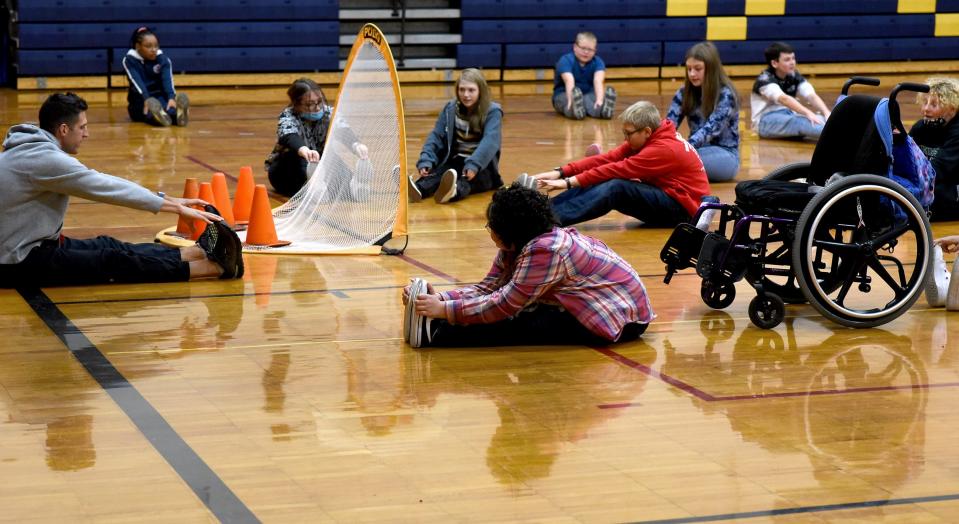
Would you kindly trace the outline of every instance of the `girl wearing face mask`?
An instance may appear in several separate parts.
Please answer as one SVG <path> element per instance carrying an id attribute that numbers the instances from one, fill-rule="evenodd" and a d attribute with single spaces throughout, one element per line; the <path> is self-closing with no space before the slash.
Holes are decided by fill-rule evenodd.
<path id="1" fill-rule="evenodd" d="M 679 88 L 673 98 L 667 117 L 678 128 L 684 118 L 688 120 L 689 134 L 687 141 L 698 151 L 710 182 L 720 182 L 732 180 L 737 175 L 739 164 L 739 108 L 736 90 L 723 68 L 718 51 L 711 42 L 702 42 L 693 46 L 687 51 L 685 60 L 686 78 L 683 87 Z"/>
<path id="2" fill-rule="evenodd" d="M 503 112 L 499 104 L 492 101 L 486 81 L 478 69 L 469 68 L 462 71 L 455 85 L 456 99 L 449 101 L 441 112 L 431 133 L 426 140 L 417 165 L 420 178 L 414 182 L 413 176 L 409 177 L 409 195 L 413 202 L 432 195 L 437 203 L 447 203 L 462 199 L 471 193 L 486 191 L 502 186 L 502 181 L 498 168 L 501 146 L 501 127 Z"/>
<path id="3" fill-rule="evenodd" d="M 300 78 L 293 83 L 287 91 L 290 104 L 280 113 L 277 126 L 277 143 L 265 162 L 265 167 L 271 184 L 277 192 L 286 196 L 293 196 L 306 184 L 308 177 L 308 164 L 319 162 L 322 155 L 331 123 L 332 110 L 320 86 L 308 78 Z M 352 131 L 347 128 L 344 133 L 338 135 L 346 146 L 359 158 L 367 158 L 368 154 L 367 147 L 358 141 Z"/>
<path id="4" fill-rule="evenodd" d="M 173 83 L 172 70 L 172 61 L 160 50 L 157 36 L 149 27 L 138 27 L 131 37 L 131 47 L 123 59 L 122 64 L 129 80 L 128 97 L 128 114 L 133 121 L 142 122 L 157 126 L 169 126 L 175 124 L 179 126 L 186 126 L 189 118 L 189 100 L 185 93 L 176 93 Z"/>
<path id="5" fill-rule="evenodd" d="M 910 131 L 910 134 L 929 159 L 936 172 L 935 197 L 932 207 L 931 221 L 944 221 L 959 220 L 959 120 L 956 116 L 959 105 L 959 80 L 951 78 L 935 77 L 925 80 L 930 87 L 929 93 L 919 94 L 918 101 L 921 106 L 922 118 L 917 121 Z"/>

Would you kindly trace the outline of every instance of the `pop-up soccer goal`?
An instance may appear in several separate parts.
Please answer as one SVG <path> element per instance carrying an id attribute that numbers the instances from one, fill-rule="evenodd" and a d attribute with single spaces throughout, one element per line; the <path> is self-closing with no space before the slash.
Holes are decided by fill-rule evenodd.
<path id="1" fill-rule="evenodd" d="M 401 93 L 394 61 L 385 36 L 374 24 L 366 24 L 359 33 L 350 53 L 342 78 L 323 154 L 304 187 L 287 202 L 272 211 L 279 240 L 291 241 L 289 245 L 278 247 L 245 246 L 245 251 L 290 254 L 378 254 L 386 240 L 407 234 L 406 142 Z M 369 158 L 362 158 L 357 144 L 365 145 Z M 245 240 L 245 232 L 240 232 L 241 239 Z"/>

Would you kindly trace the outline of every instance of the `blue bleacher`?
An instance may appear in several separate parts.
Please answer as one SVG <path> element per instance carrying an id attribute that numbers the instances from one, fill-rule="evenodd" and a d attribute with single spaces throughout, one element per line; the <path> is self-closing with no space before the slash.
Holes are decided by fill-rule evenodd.
<path id="1" fill-rule="evenodd" d="M 339 0 L 143 0 L 139 1 L 123 0 L 24 0 L 19 3 L 19 22 L 82 22 L 87 21 L 98 22 L 125 21 L 132 25 L 147 19 L 151 24 L 157 21 L 168 21 L 251 20 L 337 20 L 339 16 Z"/>
<path id="2" fill-rule="evenodd" d="M 459 68 L 476 67 L 481 67 L 499 68 L 502 64 L 502 44 L 459 44 L 457 47 L 457 65 Z"/>
<path id="3" fill-rule="evenodd" d="M 248 71 L 278 72 L 283 71 L 333 71 L 339 68 L 339 46 L 297 47 L 216 48 L 209 47 L 197 48 L 177 48 L 169 53 L 175 72 L 200 73 L 210 73 Z M 122 60 L 127 48 L 117 48 L 114 53 L 113 72 L 123 74 Z"/>
<path id="4" fill-rule="evenodd" d="M 785 15 L 824 14 L 895 14 L 898 10 L 898 0 L 869 0 L 865 1 L 859 0 L 785 0 Z"/>
<path id="5" fill-rule="evenodd" d="M 669 39 L 685 40 L 706 38 L 706 18 L 662 18 L 658 19 L 549 20 L 463 20 L 463 43 L 502 43 L 506 44 L 527 43 L 572 43 L 577 33 L 583 31 L 591 31 L 596 35 L 601 45 L 609 41 L 652 40 L 651 36 L 661 39 L 668 35 Z"/>
<path id="6" fill-rule="evenodd" d="M 490 18 L 577 18 L 582 19 L 614 17 L 618 18 L 641 17 L 664 17 L 666 13 L 666 0 L 646 0 L 642 1 L 630 0 L 461 0 L 461 15 L 463 19 Z"/>
<path id="7" fill-rule="evenodd" d="M 745 8 L 746 0 L 708 0 L 707 11 L 707 16 L 743 16 L 745 12 Z"/>
<path id="8" fill-rule="evenodd" d="M 933 14 L 863 16 L 791 16 L 769 17 L 750 17 L 747 27 L 747 40 L 784 40 L 820 38 L 824 35 L 834 35 L 840 38 L 880 38 L 933 36 L 935 29 L 935 18 Z"/>
<path id="9" fill-rule="evenodd" d="M 662 42 L 654 42 L 606 43 L 600 45 L 598 54 L 608 66 L 659 66 L 662 59 Z M 552 68 L 561 55 L 572 51 L 572 46 L 569 42 L 560 44 L 505 44 L 505 67 L 523 67 Z"/>

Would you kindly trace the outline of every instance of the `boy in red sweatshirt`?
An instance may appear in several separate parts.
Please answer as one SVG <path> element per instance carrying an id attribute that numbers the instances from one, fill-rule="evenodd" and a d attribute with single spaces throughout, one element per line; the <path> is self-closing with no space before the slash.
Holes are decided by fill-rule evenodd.
<path id="1" fill-rule="evenodd" d="M 678 134 L 673 123 L 667 119 L 662 119 L 656 107 L 649 102 L 639 101 L 628 108 L 619 116 L 623 123 L 624 143 L 604 154 L 588 157 L 565 165 L 555 170 L 535 175 L 539 187 L 551 191 L 561 189 L 567 190 L 551 200 L 552 209 L 561 226 L 567 226 L 600 217 L 613 210 L 635 217 L 647 225 L 659 227 L 672 227 L 681 222 L 690 220 L 698 208 L 701 198 L 709 193 L 710 189 L 703 165 L 695 149 Z"/>

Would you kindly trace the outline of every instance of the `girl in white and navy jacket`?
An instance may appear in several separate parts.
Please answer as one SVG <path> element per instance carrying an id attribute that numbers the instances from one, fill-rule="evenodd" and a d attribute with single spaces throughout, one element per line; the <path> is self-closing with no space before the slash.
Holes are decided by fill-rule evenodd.
<path id="1" fill-rule="evenodd" d="M 169 126 L 175 124 L 179 126 L 186 126 L 189 119 L 189 102 L 187 94 L 175 92 L 172 74 L 172 61 L 160 50 L 157 37 L 153 31 L 146 27 L 138 27 L 131 36 L 131 48 L 124 57 L 122 63 L 130 84 L 128 91 L 128 113 L 132 120 L 158 126 Z"/>

